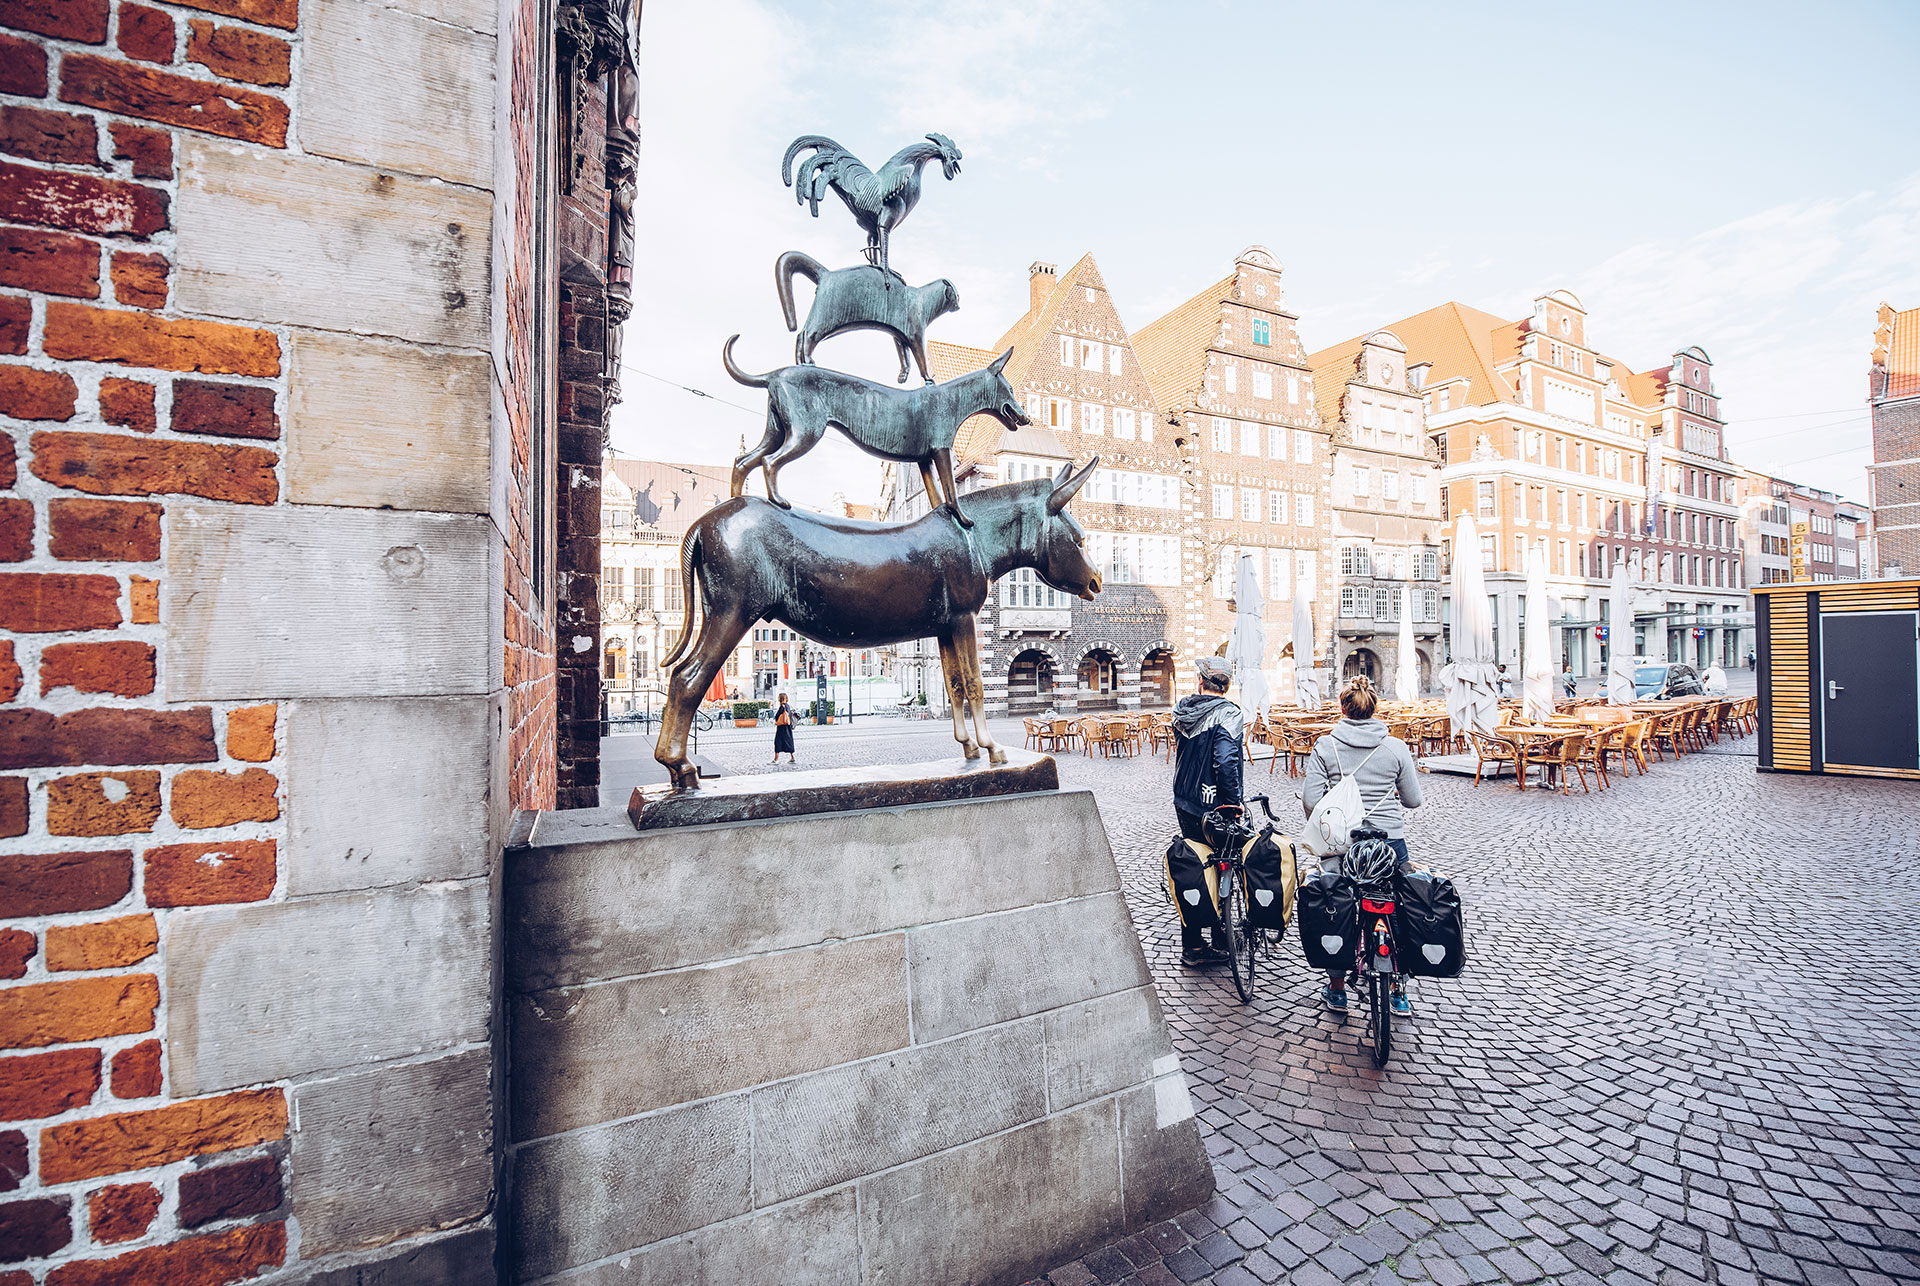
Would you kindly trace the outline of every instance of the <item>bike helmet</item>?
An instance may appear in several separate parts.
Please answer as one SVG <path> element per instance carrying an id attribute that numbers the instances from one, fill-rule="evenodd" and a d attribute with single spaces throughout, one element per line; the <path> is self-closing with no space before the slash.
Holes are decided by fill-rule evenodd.
<path id="1" fill-rule="evenodd" d="M 1383 884 L 1391 879 L 1397 869 L 1398 855 L 1387 840 L 1383 831 L 1368 829 L 1354 832 L 1355 838 L 1348 852 L 1345 865 L 1346 873 L 1359 884 Z"/>
<path id="2" fill-rule="evenodd" d="M 1223 805 L 1208 811 L 1202 819 L 1203 840 L 1217 852 L 1231 850 L 1247 837 L 1249 832 L 1244 819 L 1244 814 L 1237 806 Z"/>

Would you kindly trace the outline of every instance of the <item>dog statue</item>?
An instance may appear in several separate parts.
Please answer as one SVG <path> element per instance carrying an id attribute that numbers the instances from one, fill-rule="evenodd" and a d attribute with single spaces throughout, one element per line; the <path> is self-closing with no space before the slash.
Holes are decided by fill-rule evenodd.
<path id="1" fill-rule="evenodd" d="M 1031 423 L 1002 372 L 1012 352 L 1011 348 L 984 367 L 948 381 L 901 390 L 815 365 L 791 365 L 755 377 L 736 367 L 730 354 L 738 334 L 723 346 L 724 365 L 735 382 L 768 391 L 767 425 L 762 441 L 733 463 L 731 496 L 743 496 L 747 477 L 755 466 L 762 466 L 769 500 L 785 510 L 792 507 L 777 491 L 778 470 L 816 445 L 829 427 L 837 427 L 865 452 L 890 460 L 917 464 L 931 505 L 943 504 L 931 472 L 937 466 L 948 506 L 962 527 L 973 526 L 960 507 L 953 471 L 952 448 L 960 425 L 975 414 L 990 414 L 1011 430 Z"/>
<path id="2" fill-rule="evenodd" d="M 957 293 L 951 281 L 941 278 L 920 287 L 909 287 L 898 276 L 869 265 L 831 271 L 801 251 L 787 251 L 776 260 L 776 283 L 788 330 L 798 332 L 795 360 L 799 365 L 811 365 L 813 351 L 821 340 L 843 332 L 860 329 L 884 330 L 893 336 L 899 355 L 901 384 L 909 378 L 909 353 L 916 360 L 924 380 L 933 384 L 925 343 L 926 329 L 933 320 L 958 308 Z M 797 274 L 811 279 L 816 288 L 804 328 L 798 326 L 793 291 L 793 277 Z"/>

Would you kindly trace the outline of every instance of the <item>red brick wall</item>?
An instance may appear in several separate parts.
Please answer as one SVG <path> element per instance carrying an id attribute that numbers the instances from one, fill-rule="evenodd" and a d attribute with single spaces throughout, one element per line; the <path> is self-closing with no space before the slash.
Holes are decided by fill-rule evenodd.
<path id="1" fill-rule="evenodd" d="M 162 970 L 172 909 L 278 897 L 283 722 L 275 705 L 167 703 L 161 595 L 170 496 L 256 506 L 279 502 L 284 335 L 179 313 L 169 302 L 176 139 L 189 129 L 268 149 L 285 147 L 296 0 L 189 0 L 166 6 L 107 0 L 0 0 L 0 849 L 0 1207 L 0 1260 L 54 1286 L 100 1282 L 237 1280 L 287 1257 L 281 1176 L 289 1111 L 281 1085 L 176 1102 L 170 1094 L 161 1045 L 168 1003 Z"/>
<path id="2" fill-rule="evenodd" d="M 1874 522 L 1878 537 L 1878 558 L 1881 566 L 1898 563 L 1906 576 L 1920 574 L 1920 399 L 1912 398 L 1873 406 L 1874 460 L 1890 462 L 1874 466 Z"/>

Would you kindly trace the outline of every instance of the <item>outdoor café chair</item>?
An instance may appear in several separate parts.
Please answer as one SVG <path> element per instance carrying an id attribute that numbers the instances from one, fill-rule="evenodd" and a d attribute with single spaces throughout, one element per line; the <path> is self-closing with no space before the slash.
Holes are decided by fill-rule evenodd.
<path id="1" fill-rule="evenodd" d="M 1584 765 L 1593 761 L 1587 753 L 1588 734 L 1576 732 L 1568 734 L 1551 747 L 1531 759 L 1547 769 L 1549 776 L 1549 788 L 1556 775 L 1563 795 L 1570 793 L 1570 784 L 1567 774 L 1569 767 L 1579 774 L 1583 787 L 1583 792 L 1592 793 L 1586 777 Z"/>
<path id="2" fill-rule="evenodd" d="M 1501 763 L 1512 764 L 1518 769 L 1519 757 L 1516 747 L 1509 741 L 1500 737 L 1469 731 L 1465 735 L 1477 756 L 1476 772 L 1474 782 L 1476 786 L 1480 783 L 1483 769 L 1492 764 L 1496 776 Z"/>

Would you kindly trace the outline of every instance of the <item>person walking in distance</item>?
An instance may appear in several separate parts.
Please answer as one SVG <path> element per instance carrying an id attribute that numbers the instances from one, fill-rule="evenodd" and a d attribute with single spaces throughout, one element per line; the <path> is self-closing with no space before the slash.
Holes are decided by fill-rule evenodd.
<path id="1" fill-rule="evenodd" d="M 1242 805 L 1242 745 L 1244 722 L 1238 706 L 1223 696 L 1231 684 L 1232 670 L 1225 660 L 1209 656 L 1198 658 L 1199 691 L 1180 700 L 1171 715 L 1175 742 L 1174 807 L 1181 835 L 1190 840 L 1206 843 L 1203 821 L 1205 814 L 1216 807 Z M 1206 945 L 1201 930 L 1182 926 L 1182 964 L 1199 969 L 1218 965 L 1230 957 L 1219 945 L 1217 926 L 1212 947 Z"/>
<path id="2" fill-rule="evenodd" d="M 790 764 L 795 762 L 795 746 L 793 728 L 793 717 L 786 693 L 782 692 L 778 694 L 778 702 L 774 720 L 773 764 L 778 764 L 780 754 L 785 753 Z"/>
<path id="3" fill-rule="evenodd" d="M 1383 832 L 1403 871 L 1409 859 L 1404 832 L 1404 809 L 1420 808 L 1423 798 L 1413 757 L 1405 742 L 1389 735 L 1385 724 L 1374 718 L 1378 698 L 1368 678 L 1356 676 L 1338 694 L 1344 718 L 1316 742 L 1308 760 L 1301 799 L 1309 816 L 1334 784 L 1351 772 L 1367 813 L 1363 824 Z M 1345 971 L 1329 971 L 1323 1001 L 1329 1011 L 1346 1011 Z M 1395 1015 L 1408 1016 L 1412 1010 L 1402 982 L 1396 980 L 1390 1004 Z M 1343 858 L 1337 855 L 1322 859 L 1322 870 L 1338 872 Z"/>
<path id="4" fill-rule="evenodd" d="M 1577 681 L 1572 665 L 1568 663 L 1563 666 L 1562 681 L 1564 693 L 1567 700 L 1572 701 L 1577 697 Z"/>

